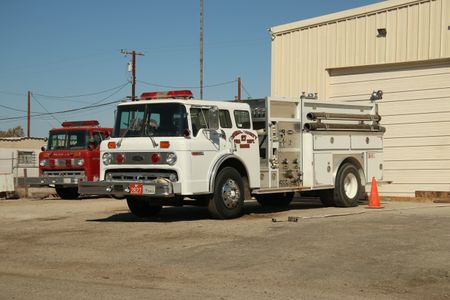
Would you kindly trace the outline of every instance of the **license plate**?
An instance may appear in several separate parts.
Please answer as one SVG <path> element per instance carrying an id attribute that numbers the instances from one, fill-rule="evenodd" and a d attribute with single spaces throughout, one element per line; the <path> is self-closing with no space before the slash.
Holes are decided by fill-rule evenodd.
<path id="1" fill-rule="evenodd" d="M 155 194 L 155 186 L 151 185 L 145 185 L 144 184 L 143 189 L 144 194 Z"/>
<path id="2" fill-rule="evenodd" d="M 71 178 L 63 178 L 63 183 L 68 184 L 72 183 L 71 182 Z"/>
<path id="3" fill-rule="evenodd" d="M 129 189 L 130 187 L 130 194 L 140 195 L 145 194 L 155 194 L 155 186 L 151 185 L 135 184 L 130 184 Z"/>
<path id="4" fill-rule="evenodd" d="M 130 187 L 130 194 L 134 194 L 139 195 L 143 194 L 143 185 L 141 184 L 130 184 L 129 189 Z"/>

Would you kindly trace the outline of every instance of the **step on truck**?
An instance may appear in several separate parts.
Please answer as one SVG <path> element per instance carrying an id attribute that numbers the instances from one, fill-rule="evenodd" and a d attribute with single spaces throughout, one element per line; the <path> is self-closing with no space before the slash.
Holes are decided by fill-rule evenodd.
<path id="1" fill-rule="evenodd" d="M 113 128 L 108 128 L 100 127 L 98 121 L 94 120 L 86 121 L 67 121 L 62 123 L 60 128 L 54 128 L 49 131 L 48 143 L 46 147 L 42 147 L 39 157 L 39 177 L 30 177 L 25 179 L 25 183 L 31 186 L 47 186 L 54 187 L 59 197 L 63 199 L 77 199 L 79 195 L 78 188 L 78 183 L 80 179 L 87 181 L 99 180 L 100 160 L 100 143 L 111 135 Z"/>
<path id="2" fill-rule="evenodd" d="M 118 105 L 114 128 L 111 138 L 101 143 L 101 161 L 99 181 L 79 182 L 79 192 L 83 194 L 108 194 L 116 198 L 125 199 L 131 212 L 138 217 L 147 217 L 157 214 L 164 205 L 194 204 L 207 206 L 213 218 L 226 219 L 238 217 L 242 214 L 244 201 L 253 197 L 262 205 L 275 206 L 289 206 L 295 192 L 319 196 L 324 205 L 344 207 L 356 206 L 359 199 L 365 197 L 365 190 L 373 177 L 382 181 L 383 173 L 383 135 L 385 130 L 380 124 L 380 119 L 375 103 L 359 104 L 339 103 L 305 99 L 270 98 L 238 102 L 194 100 L 190 91 L 142 93 L 140 101 L 129 101 Z"/>

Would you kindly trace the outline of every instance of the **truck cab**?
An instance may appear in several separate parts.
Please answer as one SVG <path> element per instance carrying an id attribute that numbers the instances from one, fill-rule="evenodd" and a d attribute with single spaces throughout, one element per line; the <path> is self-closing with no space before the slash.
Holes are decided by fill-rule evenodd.
<path id="1" fill-rule="evenodd" d="M 53 186 L 61 199 L 74 199 L 78 198 L 78 181 L 82 179 L 90 181 L 99 179 L 100 145 L 101 141 L 108 138 L 112 132 L 112 128 L 107 128 L 99 127 L 98 121 L 94 120 L 88 121 L 69 121 L 63 122 L 61 128 L 54 128 L 50 130 L 47 146 L 43 148 L 39 155 L 39 177 L 26 179 L 29 185 L 36 186 Z"/>
<path id="2" fill-rule="evenodd" d="M 126 198 L 131 211 L 136 214 L 144 216 L 160 210 L 162 205 L 173 204 L 178 205 L 187 199 L 193 203 L 207 202 L 214 215 L 219 218 L 235 217 L 240 213 L 245 195 L 249 197 L 251 189 L 259 186 L 259 153 L 257 133 L 253 129 L 249 104 L 219 101 L 190 100 L 191 94 L 186 91 L 178 91 L 174 94 L 144 93 L 139 101 L 134 101 L 118 104 L 115 124 L 111 138 L 101 144 L 101 153 L 100 182 L 84 182 L 80 185 L 82 193 L 93 194 L 103 194 L 108 193 L 118 198 Z M 219 197 L 223 200 L 211 204 L 210 198 Z"/>

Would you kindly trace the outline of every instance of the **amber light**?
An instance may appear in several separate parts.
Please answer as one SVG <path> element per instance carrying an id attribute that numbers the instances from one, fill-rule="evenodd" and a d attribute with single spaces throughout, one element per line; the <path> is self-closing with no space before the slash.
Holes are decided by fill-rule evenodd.
<path id="1" fill-rule="evenodd" d="M 116 143 L 114 142 L 108 142 L 108 149 L 115 149 L 116 147 Z"/>
<path id="2" fill-rule="evenodd" d="M 161 157 L 160 158 L 160 154 L 156 153 L 155 153 L 151 155 L 151 159 L 152 163 L 156 163 L 154 164 L 158 163 Z"/>
<path id="3" fill-rule="evenodd" d="M 170 147 L 170 142 L 168 141 L 160 141 L 160 148 L 166 149 Z"/>

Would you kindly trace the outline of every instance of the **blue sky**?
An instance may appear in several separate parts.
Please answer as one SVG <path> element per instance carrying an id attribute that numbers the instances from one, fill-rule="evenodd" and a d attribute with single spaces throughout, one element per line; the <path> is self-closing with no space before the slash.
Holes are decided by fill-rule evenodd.
<path id="1" fill-rule="evenodd" d="M 127 65 L 129 59 L 120 54 L 120 49 L 134 49 L 145 52 L 145 56 L 137 58 L 137 92 L 167 90 L 160 86 L 191 87 L 196 97 L 199 94 L 199 63 L 199 0 L 170 0 L 162 1 L 74 0 L 70 1 L 56 0 L 1 0 L 0 8 L 0 131 L 20 125 L 26 130 L 26 93 L 30 89 L 34 96 L 31 101 L 31 110 L 35 113 L 54 112 L 79 108 L 97 103 L 107 103 L 130 95 L 131 87 L 118 88 L 129 80 Z M 204 99 L 233 99 L 236 94 L 237 85 L 234 81 L 240 75 L 244 86 L 243 97 L 264 97 L 270 95 L 270 38 L 266 28 L 278 25 L 335 12 L 378 2 L 380 0 L 322 0 L 318 1 L 296 0 L 204 0 L 205 17 L 204 44 Z M 35 117 L 31 118 L 31 136 L 45 137 L 51 127 L 58 127 L 60 121 L 69 120 L 97 119 L 105 126 L 113 126 L 114 104 L 76 112 Z M 231 83 L 213 87 L 208 86 L 227 82 Z M 96 93 L 100 93 L 83 97 L 70 97 Z M 13 117 L 20 118 L 4 120 Z"/>

